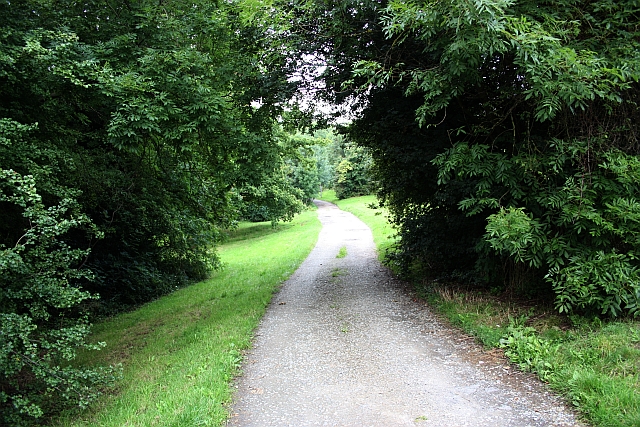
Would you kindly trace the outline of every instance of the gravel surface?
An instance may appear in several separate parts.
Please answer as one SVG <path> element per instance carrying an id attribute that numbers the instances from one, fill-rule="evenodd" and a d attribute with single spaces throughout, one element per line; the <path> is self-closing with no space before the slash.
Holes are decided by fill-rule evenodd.
<path id="1" fill-rule="evenodd" d="M 323 227 L 317 245 L 309 256 L 275 296 L 256 334 L 254 347 L 246 356 L 242 377 L 236 380 L 237 391 L 229 425 L 237 427 L 301 426 L 515 426 L 581 426 L 575 415 L 531 376 L 515 371 L 502 359 L 481 349 L 470 339 L 440 323 L 424 304 L 414 299 L 403 283 L 396 280 L 378 261 L 370 229 L 356 217 L 327 202 L 315 201 Z M 347 257 L 335 258 L 343 245 L 347 250 Z"/>

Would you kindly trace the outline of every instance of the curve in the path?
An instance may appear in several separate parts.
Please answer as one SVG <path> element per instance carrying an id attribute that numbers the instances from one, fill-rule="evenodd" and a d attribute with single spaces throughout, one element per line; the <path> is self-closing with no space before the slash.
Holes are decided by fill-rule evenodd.
<path id="1" fill-rule="evenodd" d="M 491 426 L 580 426 L 572 413 L 532 378 L 513 371 L 466 342 L 462 343 L 420 303 L 413 300 L 407 291 L 379 264 L 369 228 L 354 216 L 327 202 L 317 201 L 319 219 L 323 225 L 316 247 L 275 297 L 256 334 L 254 347 L 246 356 L 229 425 L 238 427 L 302 426 Z M 335 258 L 343 245 L 347 250 L 347 257 Z"/>

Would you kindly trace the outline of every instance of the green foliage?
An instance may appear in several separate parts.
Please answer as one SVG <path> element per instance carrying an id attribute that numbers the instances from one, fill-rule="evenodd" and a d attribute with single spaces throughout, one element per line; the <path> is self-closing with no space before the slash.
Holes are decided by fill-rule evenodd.
<path id="1" fill-rule="evenodd" d="M 348 135 L 358 143 L 368 147 L 375 161 L 374 172 L 378 186 L 377 190 L 382 204 L 389 210 L 392 222 L 397 229 L 401 238 L 395 252 L 389 254 L 393 263 L 405 273 L 447 276 L 455 272 L 472 270 L 476 260 L 474 249 L 484 225 L 483 220 L 478 217 L 469 217 L 458 209 L 458 204 L 469 191 L 468 184 L 457 181 L 446 187 L 437 185 L 437 169 L 429 161 L 446 147 L 448 136 L 435 128 L 430 136 L 431 128 L 420 128 L 414 119 L 415 110 L 422 101 L 417 97 L 406 98 L 399 90 L 388 90 L 380 93 L 371 99 L 369 108 L 363 113 L 362 117 L 351 125 Z"/>
<path id="2" fill-rule="evenodd" d="M 0 419 L 7 425 L 19 425 L 22 421 L 40 418 L 51 406 L 51 400 L 61 400 L 85 407 L 100 394 L 98 387 L 113 381 L 113 371 L 109 369 L 79 369 L 65 367 L 64 363 L 75 358 L 78 348 L 99 350 L 105 343 L 90 345 L 84 342 L 89 330 L 88 318 L 75 310 L 78 305 L 97 296 L 82 290 L 80 284 L 91 277 L 90 271 L 81 267 L 88 255 L 89 250 L 76 247 L 72 235 L 78 231 L 99 237 L 99 233 L 87 217 L 79 212 L 79 206 L 71 191 L 55 205 L 46 207 L 37 191 L 35 179 L 10 170 L 0 169 L 0 206 L 8 210 L 16 209 L 21 212 L 23 219 L 22 235 L 14 241 L 0 243 L 0 365 Z"/>
<path id="3" fill-rule="evenodd" d="M 290 221 L 295 214 L 302 211 L 304 194 L 300 189 L 294 187 L 286 176 L 286 168 L 283 164 L 279 175 L 274 174 L 261 182 L 259 186 L 247 186 L 243 189 L 241 194 L 242 200 L 242 217 L 247 220 L 255 222 L 270 221 L 274 224 L 279 220 Z"/>
<path id="4" fill-rule="evenodd" d="M 639 292 L 635 261 L 638 222 L 633 220 L 637 208 L 635 198 L 639 189 L 631 177 L 636 175 L 637 158 L 614 149 L 607 152 L 586 152 L 586 147 L 578 142 L 570 144 L 555 139 L 553 143 L 555 150 L 548 154 L 507 156 L 499 153 L 489 153 L 489 146 L 460 144 L 437 157 L 434 162 L 441 167 L 439 177 L 444 184 L 451 178 L 451 171 L 456 170 L 459 176 L 475 180 L 475 195 L 460 202 L 460 208 L 472 215 L 489 208 L 499 208 L 497 213 L 488 216 L 484 240 L 492 250 L 537 269 L 544 269 L 546 277 L 556 291 L 556 307 L 562 312 L 569 312 L 574 309 L 598 309 L 604 314 L 616 315 L 623 311 L 636 312 Z M 578 165 L 587 153 L 596 163 L 588 178 L 582 175 Z M 522 207 L 499 207 L 500 201 L 493 193 L 496 187 L 503 188 L 506 193 L 501 194 L 502 204 L 513 205 L 522 204 L 538 214 L 527 214 Z M 599 162 L 595 156 L 603 156 Z"/>
<path id="5" fill-rule="evenodd" d="M 371 171 L 372 165 L 372 159 L 366 149 L 348 143 L 343 145 L 344 157 L 336 166 L 336 174 L 334 186 L 337 198 L 342 199 L 370 194 L 374 188 Z"/>
<path id="6" fill-rule="evenodd" d="M 335 177 L 335 164 L 340 155 L 340 145 L 342 141 L 342 137 L 334 133 L 333 129 L 326 129 L 324 130 L 319 130 L 314 133 L 314 137 L 316 140 L 316 144 L 313 148 L 316 164 L 319 183 L 321 187 L 321 191 L 326 188 L 332 188 Z"/>
<path id="7" fill-rule="evenodd" d="M 317 193 L 319 186 L 317 163 L 313 155 L 313 147 L 316 142 L 312 137 L 300 134 L 290 135 L 280 129 L 277 133 L 278 142 L 277 147 L 279 152 L 278 157 L 274 159 L 273 172 L 255 185 L 247 185 L 239 190 L 242 218 L 253 222 L 270 221 L 275 224 L 280 220 L 290 221 L 296 213 L 300 213 L 305 205 L 309 205 Z"/>
<path id="8" fill-rule="evenodd" d="M 336 258 L 345 258 L 347 255 L 347 251 L 346 246 L 342 246 L 344 247 L 341 247 L 337 255 L 336 254 Z"/>
<path id="9" fill-rule="evenodd" d="M 634 125 L 630 124 L 637 112 L 635 108 L 639 63 L 633 61 L 631 53 L 639 46 L 622 34 L 633 30 L 637 9 L 621 5 L 620 20 L 613 29 L 598 21 L 601 13 L 611 7 L 600 1 L 584 6 L 578 14 L 564 4 L 550 12 L 543 7 L 532 11 L 525 3 L 489 2 L 477 3 L 456 22 L 450 12 L 433 3 L 425 20 L 411 21 L 418 9 L 395 2 L 390 4 L 384 21 L 389 35 L 398 35 L 404 24 L 417 31 L 417 37 L 432 40 L 436 30 L 443 30 L 447 36 L 438 38 L 432 51 L 442 42 L 436 71 L 413 72 L 407 91 L 417 90 L 425 95 L 425 103 L 416 110 L 422 124 L 448 107 L 454 98 L 474 99 L 465 89 L 475 87 L 495 93 L 498 98 L 492 103 L 501 111 L 495 118 L 467 120 L 459 130 L 454 146 L 431 160 L 438 168 L 438 183 L 445 186 L 454 179 L 469 182 L 474 188 L 458 205 L 469 215 L 485 214 L 499 208 L 499 213 L 489 215 L 484 239 L 489 245 L 480 246 L 542 271 L 554 286 L 557 308 L 562 311 L 594 308 L 613 315 L 626 311 L 636 312 L 638 297 L 638 286 L 635 261 L 636 244 L 635 198 L 639 190 L 629 177 L 637 174 L 637 155 Z M 603 114 L 608 119 L 593 127 L 593 114 Z M 568 135 L 562 139 L 554 137 L 558 131 Z M 523 107 L 535 110 L 532 117 Z M 607 43 L 595 42 L 605 36 Z M 437 78 L 425 78 L 433 72 Z"/>
<path id="10" fill-rule="evenodd" d="M 637 188 L 640 125 L 639 98 L 640 63 L 637 59 L 640 10 L 636 1 L 514 2 L 499 0 L 483 0 L 475 2 L 392 1 L 388 2 L 345 2 L 330 5 L 331 12 L 319 13 L 325 2 L 294 2 L 288 9 L 300 24 L 296 35 L 323 53 L 329 65 L 319 77 L 326 89 L 322 96 L 353 106 L 358 115 L 347 131 L 353 141 L 370 149 L 375 162 L 380 196 L 390 210 L 402 236 L 397 259 L 406 269 L 424 268 L 432 274 L 479 277 L 501 287 L 516 283 L 523 268 L 530 269 L 528 288 L 554 288 L 558 310 L 587 312 L 594 311 L 614 315 L 637 312 L 638 294 Z M 299 58 L 303 60 L 309 50 L 301 49 Z"/>
<path id="11" fill-rule="evenodd" d="M 114 306 L 139 303 L 158 296 L 192 280 L 205 277 L 217 263 L 212 247 L 219 239 L 219 229 L 229 226 L 238 215 L 231 193 L 234 188 L 259 185 L 262 180 L 278 172 L 279 151 L 274 143 L 273 124 L 282 107 L 275 106 L 291 91 L 274 52 L 266 53 L 269 38 L 256 27 L 239 23 L 234 5 L 208 2 L 177 2 L 158 8 L 155 1 L 142 1 L 126 6 L 92 2 L 61 8 L 51 2 L 2 3 L 2 56 L 4 63 L 0 92 L 3 100 L 0 114 L 26 126 L 34 126 L 30 134 L 31 149 L 14 145 L 3 151 L 0 161 L 21 173 L 36 175 L 44 198 L 56 197 L 58 186 L 80 190 L 77 197 L 82 209 L 103 233 L 105 238 L 95 244 L 86 264 L 95 274 L 96 280 L 88 287 Z M 274 63 L 259 65 L 257 58 L 264 52 Z M 252 101 L 261 99 L 260 107 L 251 106 Z"/>
<path id="12" fill-rule="evenodd" d="M 282 130 L 277 131 L 279 158 L 274 160 L 276 169 L 273 175 L 261 181 L 259 185 L 245 187 L 239 190 L 242 218 L 252 221 L 271 221 L 275 223 L 279 220 L 290 220 L 294 214 L 300 212 L 304 205 L 309 206 L 323 188 L 335 185 L 338 163 L 345 158 L 345 152 L 363 151 L 354 147 L 345 150 L 342 136 L 334 134 L 332 129 L 316 130 L 313 135 L 301 133 L 289 133 Z M 370 183 L 363 183 L 362 177 L 365 173 L 357 174 L 347 172 L 341 182 L 346 182 L 350 189 L 362 188 Z M 369 169 L 370 159 L 364 154 L 349 155 L 352 160 L 363 160 L 368 163 L 362 167 Z"/>
<path id="13" fill-rule="evenodd" d="M 556 296 L 556 307 L 561 312 L 569 312 L 574 308 L 582 308 L 597 307 L 601 309 L 603 314 L 609 314 L 616 316 L 624 310 L 634 314 L 638 312 L 638 305 L 640 301 L 640 279 L 637 267 L 633 265 L 635 260 L 634 255 L 628 255 L 600 251 L 586 255 L 569 258 L 569 267 L 551 269 L 550 276 Z"/>
<path id="14" fill-rule="evenodd" d="M 292 185 L 302 191 L 304 195 L 302 199 L 308 206 L 317 195 L 320 187 L 320 181 L 318 159 L 316 156 L 316 149 L 323 141 L 314 137 L 298 134 L 291 136 L 289 143 L 293 152 L 287 163 L 289 170 L 289 177 Z"/>
<path id="15" fill-rule="evenodd" d="M 511 361 L 519 366 L 523 370 L 537 373 L 542 380 L 548 381 L 553 372 L 554 368 L 549 361 L 553 359 L 553 353 L 557 352 L 559 345 L 545 339 L 541 339 L 537 334 L 535 328 L 524 325 L 526 318 L 511 319 L 506 336 L 500 340 L 500 347 L 505 349 L 505 354 Z"/>
<path id="16" fill-rule="evenodd" d="M 0 3 L 0 169 L 3 174 L 0 225 L 3 269 L 12 269 L 15 296 L 2 290 L 0 307 L 7 316 L 8 343 L 22 342 L 24 357 L 38 355 L 49 368 L 34 368 L 23 360 L 10 367 L 11 379 L 2 379 L 2 408 L 19 417 L 40 414 L 25 398 L 42 392 L 35 404 L 51 402 L 43 411 L 54 410 L 59 400 L 45 393 L 76 394 L 76 403 L 84 404 L 95 392 L 98 379 L 86 372 L 86 381 L 58 366 L 80 346 L 88 324 L 80 313 L 109 314 L 148 301 L 208 275 L 220 265 L 214 249 L 222 237 L 221 230 L 231 226 L 240 214 L 235 194 L 238 188 L 259 187 L 262 182 L 278 183 L 282 171 L 274 124 L 294 86 L 287 79 L 282 52 L 274 49 L 274 36 L 240 15 L 243 4 L 204 1 L 163 3 L 153 0 L 131 2 L 93 1 L 64 3 L 29 0 Z M 39 201 L 19 202 L 19 189 L 32 188 Z M 300 205 L 287 193 L 273 204 Z M 48 343 L 29 348 L 31 338 Z M 32 274 L 46 282 L 26 280 Z M 277 215 L 293 215 L 287 207 Z"/>

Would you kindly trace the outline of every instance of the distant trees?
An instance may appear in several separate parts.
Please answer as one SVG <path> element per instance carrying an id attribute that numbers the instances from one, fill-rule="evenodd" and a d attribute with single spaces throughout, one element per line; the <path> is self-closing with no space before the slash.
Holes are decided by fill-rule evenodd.
<path id="1" fill-rule="evenodd" d="M 315 87 L 324 87 L 320 97 L 353 106 L 360 113 L 348 131 L 350 139 L 371 150 L 378 171 L 380 194 L 400 229 L 399 259 L 405 266 L 426 266 L 432 274 L 464 273 L 522 292 L 552 290 L 558 311 L 595 311 L 612 315 L 637 312 L 640 299 L 638 221 L 639 126 L 640 32 L 640 6 L 634 1 L 543 2 L 484 0 L 473 2 L 398 1 L 288 2 L 281 5 L 294 23 L 290 28 L 300 62 L 316 51 L 328 63 Z"/>
<path id="2" fill-rule="evenodd" d="M 371 194 L 375 188 L 372 171 L 372 160 L 371 156 L 366 148 L 358 146 L 352 143 L 345 143 L 342 148 L 343 156 L 335 167 L 334 188 L 339 199 L 364 195 Z"/>
<path id="3" fill-rule="evenodd" d="M 373 193 L 374 187 L 372 158 L 366 149 L 349 142 L 341 135 L 336 134 L 333 128 L 314 130 L 313 135 L 300 133 L 291 134 L 282 131 L 278 133 L 278 143 L 282 150 L 282 155 L 279 174 L 261 182 L 259 186 L 247 186 L 239 190 L 238 195 L 241 200 L 242 218 L 252 221 L 274 221 L 291 217 L 302 209 L 304 204 L 309 205 L 322 189 L 334 188 L 339 199 Z"/>

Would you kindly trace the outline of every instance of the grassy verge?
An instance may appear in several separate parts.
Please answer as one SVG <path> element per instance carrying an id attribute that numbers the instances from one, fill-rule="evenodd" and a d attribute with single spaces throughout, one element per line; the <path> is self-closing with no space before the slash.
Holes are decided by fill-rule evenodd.
<path id="1" fill-rule="evenodd" d="M 532 307 L 500 299 L 484 293 L 438 285 L 431 286 L 427 294 L 431 304 L 452 323 L 475 337 L 486 346 L 501 348 L 509 359 L 523 370 L 535 373 L 576 407 L 586 421 L 597 427 L 625 427 L 640 426 L 640 321 L 628 319 L 611 321 L 577 316 L 560 316 L 551 310 L 540 307 Z"/>
<path id="2" fill-rule="evenodd" d="M 597 427 L 640 427 L 640 321 L 630 319 L 611 321 L 575 316 L 559 316 L 550 307 L 532 306 L 511 300 L 507 300 L 485 293 L 453 286 L 432 283 L 421 286 L 419 291 L 443 317 L 469 334 L 474 336 L 487 347 L 501 348 L 509 359 L 523 370 L 534 372 L 575 406 L 585 420 Z M 323 199 L 334 203 L 358 216 L 372 228 L 377 246 L 386 243 L 393 229 L 370 224 L 372 215 L 378 221 L 383 220 L 385 216 L 375 216 L 366 206 L 374 200 L 371 196 L 341 200 L 331 200 L 332 194 L 324 192 Z"/>
<path id="3" fill-rule="evenodd" d="M 380 259 L 384 258 L 384 254 L 392 247 L 395 241 L 395 230 L 389 223 L 387 219 L 388 214 L 386 209 L 380 207 L 377 198 L 373 195 L 364 196 L 338 200 L 333 190 L 324 190 L 320 198 L 322 200 L 336 204 L 341 209 L 355 215 L 368 225 L 372 231 L 374 241 L 378 249 Z"/>
<path id="4" fill-rule="evenodd" d="M 230 381 L 238 372 L 243 350 L 250 346 L 253 331 L 277 287 L 296 269 L 315 244 L 320 227 L 315 212 L 308 211 L 299 216 L 291 223 L 272 228 L 270 223 L 244 224 L 230 235 L 230 240 L 220 250 L 225 268 L 208 280 L 178 291 L 130 313 L 124 314 L 94 326 L 92 340 L 108 342 L 104 351 L 82 355 L 80 363 L 88 365 L 123 363 L 123 378 L 119 385 L 89 410 L 81 413 L 67 414 L 52 425 L 59 426 L 222 426 L 228 416 L 227 407 L 231 396 Z"/>

